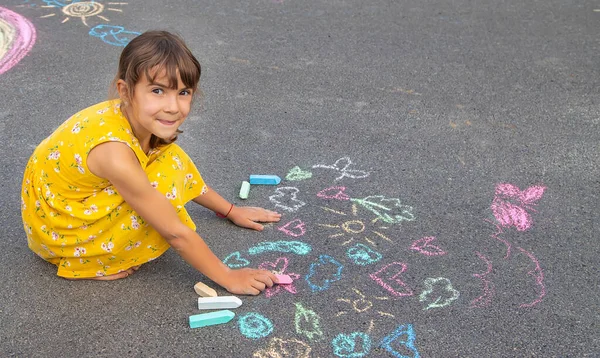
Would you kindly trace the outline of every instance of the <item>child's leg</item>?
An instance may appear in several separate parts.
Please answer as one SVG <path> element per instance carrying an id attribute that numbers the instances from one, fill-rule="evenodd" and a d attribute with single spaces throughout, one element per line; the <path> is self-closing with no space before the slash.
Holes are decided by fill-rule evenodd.
<path id="1" fill-rule="evenodd" d="M 124 278 L 132 274 L 142 264 L 152 260 L 163 254 L 169 247 L 168 243 L 131 208 L 127 203 L 123 202 L 120 206 L 113 211 L 104 222 L 94 223 L 95 230 L 101 229 L 102 234 L 93 239 L 93 243 L 84 247 L 80 245 L 78 253 L 69 257 L 62 256 L 59 265 L 58 275 L 69 278 L 83 278 L 109 280 Z M 170 201 L 182 222 L 191 228 L 195 230 L 195 225 L 184 207 L 187 202 L 200 195 L 205 189 L 205 185 L 200 174 L 187 154 L 178 145 L 172 144 L 151 153 L 149 164 L 145 170 L 152 185 Z"/>

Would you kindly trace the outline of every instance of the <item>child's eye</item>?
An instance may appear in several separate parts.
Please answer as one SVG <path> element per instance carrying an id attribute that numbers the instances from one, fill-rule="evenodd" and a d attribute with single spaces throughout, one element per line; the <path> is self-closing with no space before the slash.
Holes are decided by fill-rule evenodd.
<path id="1" fill-rule="evenodd" d="M 156 94 L 163 94 L 164 91 L 160 88 L 155 88 L 151 90 L 153 91 L 152 92 Z"/>
<path id="2" fill-rule="evenodd" d="M 182 95 L 186 96 L 191 95 L 191 91 L 189 90 L 182 90 L 180 93 L 180 95 Z"/>

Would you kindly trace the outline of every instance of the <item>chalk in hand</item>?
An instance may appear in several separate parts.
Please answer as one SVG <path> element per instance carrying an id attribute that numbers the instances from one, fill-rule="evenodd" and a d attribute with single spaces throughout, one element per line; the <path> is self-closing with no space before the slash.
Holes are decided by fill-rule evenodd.
<path id="1" fill-rule="evenodd" d="M 247 181 L 243 181 L 240 189 L 239 196 L 242 199 L 247 199 L 249 194 L 250 188 L 250 183 Z"/>
<path id="2" fill-rule="evenodd" d="M 198 308 L 202 310 L 205 309 L 217 309 L 232 308 L 236 308 L 242 305 L 242 301 L 238 297 L 232 296 L 222 296 L 218 297 L 198 297 Z"/>
<path id="3" fill-rule="evenodd" d="M 276 273 L 277 282 L 275 283 L 280 284 L 290 284 L 294 281 L 292 279 L 289 275 L 277 274 Z"/>
<path id="4" fill-rule="evenodd" d="M 229 310 L 222 310 L 219 311 L 189 316 L 189 322 L 190 328 L 197 328 L 214 325 L 226 323 L 230 321 L 235 317 L 235 313 Z"/>
<path id="5" fill-rule="evenodd" d="M 194 289 L 197 294 L 203 297 L 215 297 L 217 296 L 217 292 L 213 289 L 209 287 L 205 284 L 201 282 L 199 282 L 194 285 Z"/>
<path id="6" fill-rule="evenodd" d="M 276 185 L 280 183 L 281 182 L 281 178 L 276 175 L 250 175 L 249 183 L 255 185 L 255 184 L 270 185 Z"/>

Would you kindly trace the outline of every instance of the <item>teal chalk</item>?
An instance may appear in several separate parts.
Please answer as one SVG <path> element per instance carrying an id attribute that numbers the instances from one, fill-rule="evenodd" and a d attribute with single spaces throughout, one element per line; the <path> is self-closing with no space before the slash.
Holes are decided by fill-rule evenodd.
<path id="1" fill-rule="evenodd" d="M 281 178 L 276 175 L 250 175 L 250 179 L 249 180 L 250 184 L 255 185 L 257 184 L 262 185 L 276 185 L 280 183 L 281 182 Z"/>
<path id="2" fill-rule="evenodd" d="M 250 183 L 247 181 L 243 181 L 241 187 L 239 194 L 239 197 L 242 199 L 247 199 L 249 194 L 250 188 Z"/>
<path id="3" fill-rule="evenodd" d="M 190 328 L 197 328 L 214 325 L 226 323 L 230 321 L 235 317 L 235 313 L 229 310 L 221 310 L 219 311 L 189 316 L 189 322 Z"/>

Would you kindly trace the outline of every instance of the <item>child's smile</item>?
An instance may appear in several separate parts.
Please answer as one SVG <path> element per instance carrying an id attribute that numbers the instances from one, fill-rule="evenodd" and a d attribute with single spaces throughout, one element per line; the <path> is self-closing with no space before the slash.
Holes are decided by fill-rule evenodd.
<path id="1" fill-rule="evenodd" d="M 124 114 L 129 121 L 136 136 L 144 149 L 148 150 L 151 134 L 163 139 L 169 140 L 175 136 L 179 127 L 185 120 L 190 111 L 192 100 L 192 89 L 185 87 L 178 73 L 178 79 L 177 88 L 170 88 L 166 71 L 153 70 L 150 74 L 154 79 L 142 75 L 140 79 L 134 88 L 133 97 L 128 105 L 125 105 Z"/>

